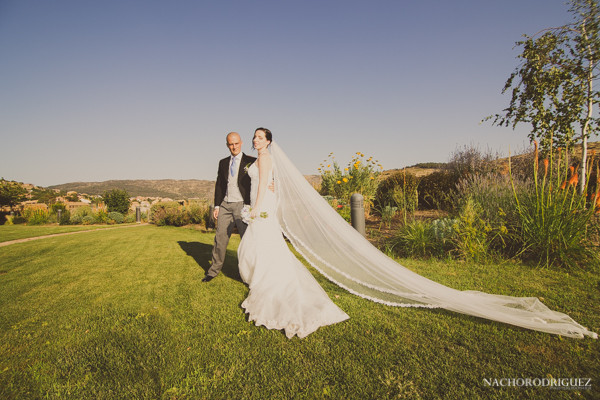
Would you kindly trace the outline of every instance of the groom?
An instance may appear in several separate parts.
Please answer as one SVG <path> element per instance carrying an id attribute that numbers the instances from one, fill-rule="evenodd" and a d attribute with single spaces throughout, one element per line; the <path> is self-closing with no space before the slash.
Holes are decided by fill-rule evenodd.
<path id="1" fill-rule="evenodd" d="M 239 233 L 242 237 L 247 227 L 240 214 L 244 204 L 250 204 L 250 192 L 251 180 L 247 172 L 248 167 L 257 159 L 241 153 L 242 141 L 240 135 L 235 132 L 230 132 L 225 139 L 231 156 L 220 160 L 215 188 L 214 203 L 215 207 L 213 216 L 216 221 L 216 232 L 212 255 L 212 265 L 201 282 L 210 282 L 221 270 L 224 264 L 227 246 L 234 227 L 236 225 Z"/>

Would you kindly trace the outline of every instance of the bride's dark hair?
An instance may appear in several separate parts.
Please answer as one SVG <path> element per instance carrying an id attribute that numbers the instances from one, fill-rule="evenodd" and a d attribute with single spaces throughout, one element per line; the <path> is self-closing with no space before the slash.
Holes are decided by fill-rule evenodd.
<path id="1" fill-rule="evenodd" d="M 264 132 L 266 140 L 267 140 L 272 143 L 272 134 L 270 130 L 266 128 L 260 127 L 256 129 L 255 130 L 254 135 L 259 130 Z M 254 145 L 252 145 L 253 150 L 254 149 Z"/>

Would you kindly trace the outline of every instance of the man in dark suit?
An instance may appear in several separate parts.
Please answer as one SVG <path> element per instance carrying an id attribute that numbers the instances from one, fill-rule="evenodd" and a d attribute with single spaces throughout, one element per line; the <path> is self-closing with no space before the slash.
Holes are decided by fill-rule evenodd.
<path id="1" fill-rule="evenodd" d="M 235 132 L 231 132 L 227 135 L 226 142 L 231 155 L 220 161 L 215 188 L 214 203 L 215 207 L 213 216 L 216 221 L 216 232 L 212 255 L 212 265 L 201 282 L 210 282 L 221 271 L 225 258 L 227 246 L 235 225 L 242 237 L 247 227 L 240 214 L 244 204 L 250 204 L 250 192 L 251 180 L 247 173 L 248 167 L 257 159 L 241 153 L 242 141 L 240 135 Z"/>

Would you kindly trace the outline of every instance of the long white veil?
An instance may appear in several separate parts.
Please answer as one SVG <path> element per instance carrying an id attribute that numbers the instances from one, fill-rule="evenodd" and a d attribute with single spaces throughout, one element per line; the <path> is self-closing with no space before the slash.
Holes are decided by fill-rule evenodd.
<path id="1" fill-rule="evenodd" d="M 321 273 L 334 283 L 358 296 L 388 305 L 440 308 L 535 330 L 577 338 L 587 336 L 598 338 L 597 334 L 580 325 L 566 314 L 551 310 L 534 297 L 523 298 L 489 294 L 475 291 L 461 291 L 444 286 L 412 272 L 381 252 L 354 229 L 318 194 L 274 141 L 271 146 L 276 191 L 279 203 L 278 216 L 283 232 L 298 252 Z"/>

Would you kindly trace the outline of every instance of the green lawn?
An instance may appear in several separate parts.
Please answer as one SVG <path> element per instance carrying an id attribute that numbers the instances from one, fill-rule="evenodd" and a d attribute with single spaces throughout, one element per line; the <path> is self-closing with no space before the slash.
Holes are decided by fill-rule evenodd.
<path id="1" fill-rule="evenodd" d="M 32 226 L 17 224 L 19 225 L 0 225 L 0 242 L 3 242 L 33 237 L 71 232 L 110 228 L 117 226 L 127 226 L 125 225 L 74 225 L 69 226 L 53 225 Z"/>
<path id="2" fill-rule="evenodd" d="M 185 228 L 142 226 L 129 229 L 101 230 L 10 245 L 0 248 L 0 399 L 312 399 L 483 398 L 502 399 L 525 398 L 600 398 L 600 340 L 572 339 L 523 329 L 441 310 L 387 307 L 353 296 L 314 273 L 333 300 L 350 315 L 350 320 L 320 329 L 306 338 L 288 340 L 281 331 L 271 331 L 248 322 L 240 306 L 248 291 L 237 274 L 236 253 L 239 237 L 233 236 L 223 273 L 207 285 L 200 283 L 210 259 L 213 235 Z M 565 312 L 590 329 L 600 333 L 600 273 L 565 273 L 513 264 L 484 266 L 454 262 L 433 262 L 402 260 L 403 264 L 424 275 L 452 287 L 521 296 L 537 296 L 554 309 Z M 484 378 L 592 378 L 592 390 L 561 390 L 544 387 L 487 387 Z"/>

